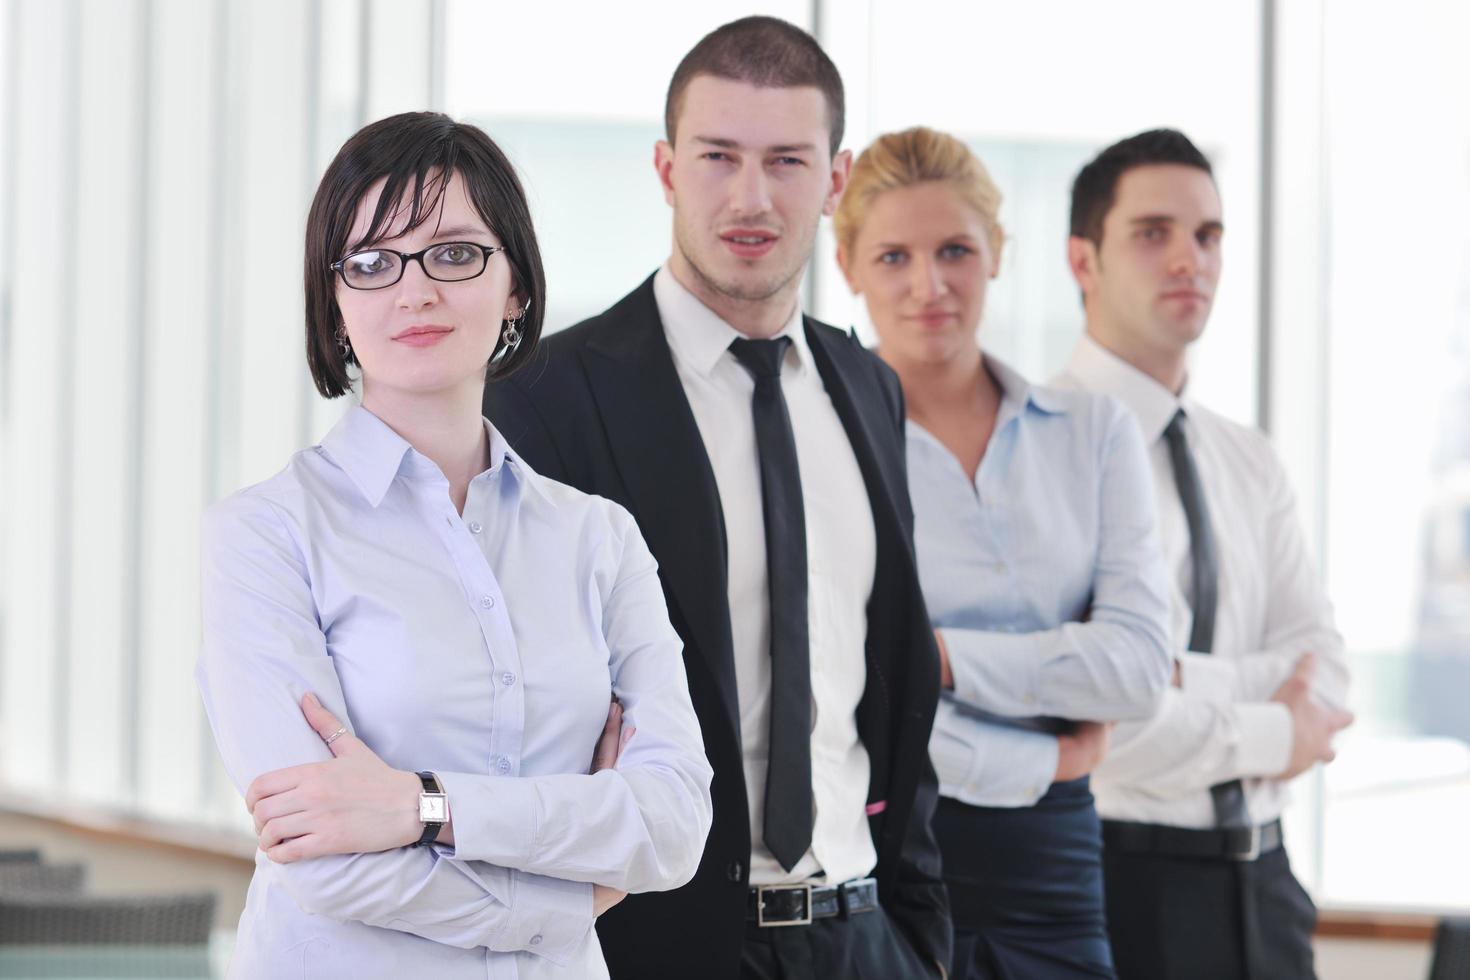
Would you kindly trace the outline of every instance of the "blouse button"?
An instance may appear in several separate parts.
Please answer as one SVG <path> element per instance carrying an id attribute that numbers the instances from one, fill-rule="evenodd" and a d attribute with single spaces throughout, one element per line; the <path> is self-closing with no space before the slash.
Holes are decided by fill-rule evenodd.
<path id="1" fill-rule="evenodd" d="M 543 936 L 540 934 L 535 934 L 530 940 L 530 945 L 539 945 L 543 940 Z"/>
<path id="2" fill-rule="evenodd" d="M 512 767 L 510 760 L 502 755 L 498 761 L 496 766 L 497 772 L 503 775 L 509 774 Z"/>
<path id="3" fill-rule="evenodd" d="M 480 603 L 483 608 L 488 610 L 494 607 L 495 601 L 493 597 L 488 595 L 481 596 Z"/>
<path id="4" fill-rule="evenodd" d="M 506 686 L 510 686 L 514 684 L 517 676 L 512 672 L 506 671 L 501 676 L 502 683 Z"/>
<path id="5" fill-rule="evenodd" d="M 479 534 L 482 530 L 482 525 L 476 521 L 471 521 L 468 526 L 472 534 Z"/>

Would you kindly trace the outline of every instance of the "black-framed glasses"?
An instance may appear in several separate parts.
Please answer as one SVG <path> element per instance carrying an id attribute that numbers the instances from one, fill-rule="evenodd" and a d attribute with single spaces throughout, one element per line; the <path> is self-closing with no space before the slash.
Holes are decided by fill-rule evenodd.
<path id="1" fill-rule="evenodd" d="M 380 248 L 355 252 L 330 265 L 329 269 L 339 274 L 348 287 L 360 290 L 372 290 L 390 287 L 400 280 L 408 263 L 417 260 L 426 276 L 436 281 L 449 282 L 468 280 L 480 276 L 487 268 L 489 256 L 505 250 L 501 246 L 490 247 L 471 242 L 448 242 L 432 245 L 411 254 Z"/>

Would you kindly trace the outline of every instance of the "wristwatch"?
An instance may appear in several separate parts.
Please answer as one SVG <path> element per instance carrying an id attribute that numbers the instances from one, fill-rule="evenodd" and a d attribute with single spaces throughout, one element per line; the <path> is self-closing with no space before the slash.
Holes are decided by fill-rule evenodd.
<path id="1" fill-rule="evenodd" d="M 448 808 L 447 797 L 434 773 L 425 771 L 417 773 L 423 784 L 423 790 L 418 797 L 419 817 L 424 826 L 422 837 L 411 846 L 418 847 L 432 842 L 448 820 Z"/>

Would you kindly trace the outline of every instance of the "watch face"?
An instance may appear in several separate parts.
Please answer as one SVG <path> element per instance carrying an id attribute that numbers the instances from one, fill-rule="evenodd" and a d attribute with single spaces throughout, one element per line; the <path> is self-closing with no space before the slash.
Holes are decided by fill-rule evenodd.
<path id="1" fill-rule="evenodd" d="M 445 822 L 447 818 L 445 795 L 422 793 L 419 799 L 419 818 L 421 822 Z"/>

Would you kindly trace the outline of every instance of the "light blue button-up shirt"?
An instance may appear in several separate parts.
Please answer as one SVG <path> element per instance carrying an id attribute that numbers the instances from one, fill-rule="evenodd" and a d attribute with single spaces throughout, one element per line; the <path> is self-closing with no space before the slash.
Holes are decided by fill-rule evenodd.
<path id="1" fill-rule="evenodd" d="M 273 864 L 259 851 L 230 974 L 241 977 L 606 977 L 592 916 L 592 882 L 634 892 L 675 888 L 693 877 L 711 822 L 710 769 L 653 559 L 626 510 L 535 474 L 487 422 L 491 466 L 472 480 L 462 517 L 455 509 L 442 472 L 373 414 L 353 408 L 320 445 L 297 454 L 281 474 L 219 502 L 205 515 L 203 551 L 203 645 L 196 674 L 226 769 L 241 792 L 263 772 L 331 757 L 302 717 L 297 702 L 309 690 L 394 768 L 437 771 L 448 795 L 456 844 Z M 588 775 L 591 753 L 607 717 L 610 694 L 624 705 L 624 725 L 637 728 L 615 769 Z"/>
<path id="2" fill-rule="evenodd" d="M 1156 525 L 1153 483 L 1137 422 L 1119 402 L 1108 397 L 1034 387 L 1012 369 L 987 355 L 983 363 L 1002 391 L 995 428 L 973 483 L 952 453 L 920 425 L 908 422 L 907 455 L 921 585 L 932 621 L 946 641 L 955 687 L 940 703 L 930 745 L 942 794 L 975 805 L 1015 807 L 1033 804 L 1046 792 L 1057 767 L 1057 742 L 1053 735 L 1005 723 L 1005 719 L 1053 718 L 1104 721 L 1148 717 L 1170 679 L 1167 590 Z"/>

